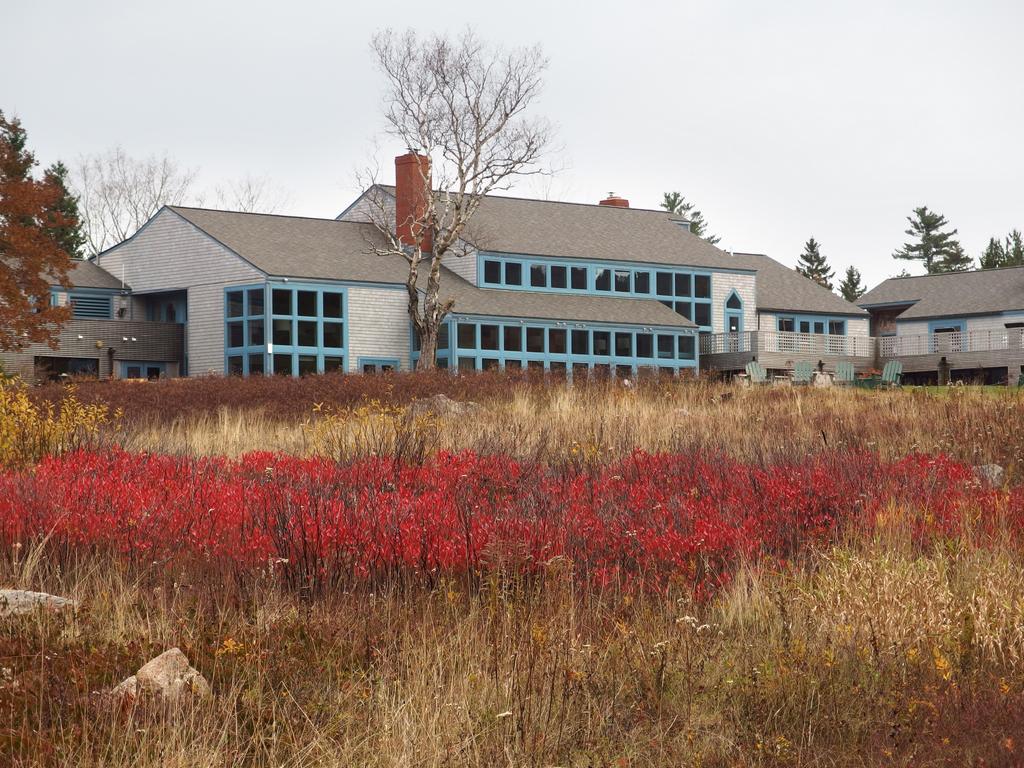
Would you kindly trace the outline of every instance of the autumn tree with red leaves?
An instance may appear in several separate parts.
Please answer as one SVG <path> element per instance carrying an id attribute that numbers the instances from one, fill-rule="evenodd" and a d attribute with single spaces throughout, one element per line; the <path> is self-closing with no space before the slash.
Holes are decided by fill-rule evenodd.
<path id="1" fill-rule="evenodd" d="M 71 288 L 68 275 L 76 249 L 81 246 L 74 198 L 70 197 L 63 183 L 62 166 L 53 166 L 40 181 L 31 177 L 36 158 L 27 148 L 26 132 L 17 118 L 8 119 L 0 111 L 0 350 L 20 350 L 32 343 L 47 343 L 56 349 L 59 326 L 70 318 L 70 308 L 51 306 L 51 285 Z"/>

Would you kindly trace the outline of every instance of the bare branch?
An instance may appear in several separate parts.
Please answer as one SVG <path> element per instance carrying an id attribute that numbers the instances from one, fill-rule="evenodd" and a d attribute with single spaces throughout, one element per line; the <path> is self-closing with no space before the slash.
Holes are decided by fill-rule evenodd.
<path id="1" fill-rule="evenodd" d="M 423 241 L 432 243 L 431 253 L 422 253 L 420 244 L 402 243 L 398 237 L 394 213 L 378 199 L 365 200 L 366 215 L 383 237 L 373 250 L 378 253 L 402 254 L 408 261 L 409 315 L 421 341 L 421 366 L 432 366 L 438 326 L 453 306 L 439 300 L 442 259 L 471 253 L 480 233 L 468 227 L 486 194 L 509 189 L 517 179 L 547 173 L 541 164 L 552 143 L 552 129 L 546 120 L 525 115 L 539 96 L 547 60 L 538 45 L 506 51 L 486 45 L 469 29 L 456 39 L 436 35 L 420 39 L 413 30 L 400 33 L 387 29 L 373 36 L 372 47 L 388 85 L 383 98 L 386 132 L 431 161 L 421 166 L 424 205 L 413 222 L 402 222 L 413 231 L 427 233 Z M 429 262 L 426 286 L 422 286 L 418 269 Z"/>
<path id="2" fill-rule="evenodd" d="M 73 191 L 79 198 L 79 205 L 90 252 L 94 254 L 130 237 L 163 205 L 179 205 L 190 201 L 201 205 L 194 192 L 197 171 L 190 169 L 183 169 L 169 156 L 135 159 L 128 156 L 121 147 L 117 147 L 107 153 L 82 157 L 72 176 Z"/>

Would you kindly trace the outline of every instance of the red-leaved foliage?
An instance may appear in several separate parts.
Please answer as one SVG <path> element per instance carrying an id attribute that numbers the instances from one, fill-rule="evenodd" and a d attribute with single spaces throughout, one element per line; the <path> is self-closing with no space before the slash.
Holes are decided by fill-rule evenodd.
<path id="1" fill-rule="evenodd" d="M 275 569 L 295 588 L 345 587 L 390 579 L 432 582 L 441 576 L 476 575 L 492 570 L 530 574 L 556 558 L 572 564 L 574 577 L 603 585 L 661 590 L 674 585 L 705 595 L 728 580 L 741 561 L 784 562 L 850 533 L 861 537 L 894 530 L 921 547 L 943 538 L 968 536 L 979 542 L 1013 540 L 1024 521 L 1024 492 L 982 488 L 969 467 L 942 457 L 915 455 L 887 464 L 872 454 L 825 455 L 785 465 L 753 467 L 722 458 L 638 453 L 616 464 L 594 469 L 552 468 L 491 456 L 441 454 L 424 465 L 406 465 L 384 457 L 342 465 L 323 460 L 254 452 L 236 461 L 82 451 L 45 460 L 31 471 L 0 474 L 0 536 L 7 545 L 47 537 L 54 552 L 100 551 L 146 563 L 201 564 L 243 574 Z"/>

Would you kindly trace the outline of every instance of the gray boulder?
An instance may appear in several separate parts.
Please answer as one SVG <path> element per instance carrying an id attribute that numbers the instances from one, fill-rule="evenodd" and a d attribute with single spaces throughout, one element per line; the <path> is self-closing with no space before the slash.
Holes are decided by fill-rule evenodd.
<path id="1" fill-rule="evenodd" d="M 38 610 L 54 612 L 69 609 L 74 610 L 77 606 L 77 602 L 71 599 L 40 592 L 12 589 L 0 589 L 0 617 L 6 616 L 27 614 Z"/>

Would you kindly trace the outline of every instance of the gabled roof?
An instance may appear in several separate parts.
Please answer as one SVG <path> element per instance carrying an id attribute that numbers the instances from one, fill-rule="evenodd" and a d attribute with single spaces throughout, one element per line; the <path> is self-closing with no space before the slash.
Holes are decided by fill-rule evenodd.
<path id="1" fill-rule="evenodd" d="M 865 311 L 792 269 L 763 254 L 736 253 L 735 257 L 739 262 L 756 271 L 756 298 L 758 311 L 776 311 L 834 315 L 867 316 Z"/>
<path id="2" fill-rule="evenodd" d="M 911 305 L 899 315 L 899 319 L 916 319 L 997 313 L 1024 309 L 1024 266 L 997 269 L 890 278 L 862 296 L 858 301 L 860 307 L 907 304 Z"/>
<path id="3" fill-rule="evenodd" d="M 669 265 L 714 269 L 744 269 L 731 255 L 689 232 L 685 218 L 663 211 L 489 195 L 483 198 L 463 237 L 479 250 L 499 253 L 594 260 L 663 263 Z M 394 186 L 377 185 L 388 194 L 394 196 Z"/>
<path id="4" fill-rule="evenodd" d="M 269 276 L 404 285 L 408 270 L 407 262 L 399 255 L 373 253 L 372 245 L 380 242 L 380 235 L 372 224 L 359 222 L 222 211 L 175 206 L 170 209 Z M 638 324 L 695 328 L 694 324 L 657 301 L 478 288 L 447 268 L 443 268 L 441 299 L 455 299 L 454 313 L 507 317 Z"/>
<path id="5" fill-rule="evenodd" d="M 123 287 L 121 281 L 116 277 L 100 267 L 92 261 L 74 259 L 68 274 L 69 280 L 74 288 L 106 289 L 119 290 Z"/>

